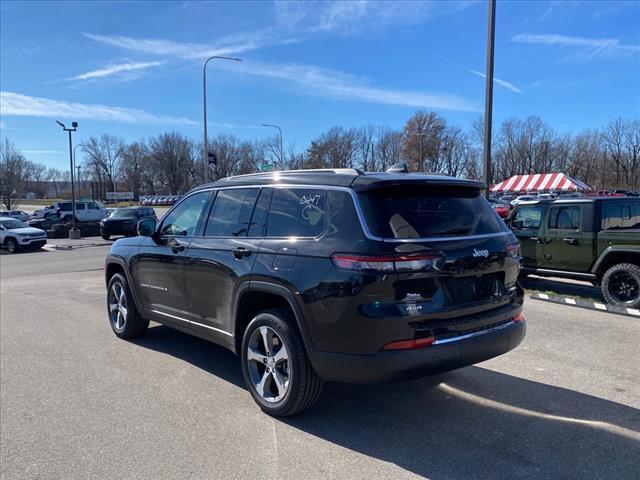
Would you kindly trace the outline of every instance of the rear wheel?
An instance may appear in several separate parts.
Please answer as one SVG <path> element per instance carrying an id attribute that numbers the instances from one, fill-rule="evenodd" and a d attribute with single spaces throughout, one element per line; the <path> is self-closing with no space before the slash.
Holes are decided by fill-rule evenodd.
<path id="1" fill-rule="evenodd" d="M 19 246 L 16 240 L 12 238 L 7 238 L 5 241 L 5 246 L 8 252 L 11 253 L 15 253 L 19 250 Z"/>
<path id="2" fill-rule="evenodd" d="M 607 302 L 614 305 L 630 308 L 634 308 L 640 305 L 640 267 L 633 264 L 619 264 L 613 266 L 607 270 L 602 279 L 602 292 Z"/>
<path id="3" fill-rule="evenodd" d="M 273 416 L 289 416 L 311 407 L 318 399 L 322 390 L 323 383 L 313 368 L 306 354 L 302 340 L 288 311 L 284 309 L 275 309 L 260 313 L 250 322 L 244 334 L 241 351 L 243 376 L 253 398 L 264 412 Z"/>
<path id="4" fill-rule="evenodd" d="M 124 339 L 133 338 L 143 335 L 146 331 L 150 321 L 143 319 L 138 312 L 126 279 L 123 274 L 113 274 L 108 286 L 107 305 L 110 324 L 112 329 L 117 336 Z"/>

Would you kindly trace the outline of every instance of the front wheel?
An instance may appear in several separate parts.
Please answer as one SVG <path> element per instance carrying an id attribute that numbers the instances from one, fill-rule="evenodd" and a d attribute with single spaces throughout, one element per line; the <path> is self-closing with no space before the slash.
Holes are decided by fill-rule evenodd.
<path id="1" fill-rule="evenodd" d="M 5 245 L 8 252 L 13 254 L 17 252 L 19 248 L 19 246 L 16 240 L 12 238 L 8 238 L 5 242 Z"/>
<path id="2" fill-rule="evenodd" d="M 630 308 L 634 308 L 640 306 L 640 267 L 633 264 L 619 264 L 613 266 L 607 270 L 602 279 L 602 291 L 606 301 L 611 304 Z"/>
<path id="3" fill-rule="evenodd" d="M 126 279 L 123 275 L 118 273 L 113 275 L 108 285 L 107 304 L 109 321 L 113 332 L 119 337 L 125 339 L 138 337 L 146 333 L 150 321 L 143 319 L 138 312 Z"/>
<path id="4" fill-rule="evenodd" d="M 317 401 L 322 391 L 323 383 L 313 368 L 306 354 L 303 343 L 294 321 L 288 311 L 283 309 L 275 309 L 260 313 L 250 322 L 244 333 L 241 351 L 242 368 L 244 379 L 253 398 L 263 411 L 269 415 L 282 417 L 292 415 L 307 409 Z"/>

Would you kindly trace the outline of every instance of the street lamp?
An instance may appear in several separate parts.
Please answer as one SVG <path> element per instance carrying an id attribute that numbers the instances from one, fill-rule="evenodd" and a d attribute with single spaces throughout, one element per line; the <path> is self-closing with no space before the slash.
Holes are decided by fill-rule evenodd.
<path id="1" fill-rule="evenodd" d="M 76 221 L 75 189 L 74 184 L 74 159 L 72 143 L 72 132 L 77 131 L 78 123 L 72 121 L 71 128 L 67 128 L 62 122 L 56 120 L 56 123 L 62 127 L 63 131 L 67 131 L 69 135 L 70 172 L 71 182 L 72 206 L 72 228 L 69 234 L 69 238 L 77 238 L 77 234 L 75 233 L 76 227 L 75 221 Z"/>
<path id="2" fill-rule="evenodd" d="M 230 60 L 240 62 L 243 60 L 234 57 L 216 56 L 212 56 L 207 58 L 203 66 L 203 100 L 204 122 L 204 179 L 205 183 L 208 183 L 208 177 L 209 155 L 208 149 L 207 128 L 207 112 L 206 89 L 206 67 L 210 60 L 216 59 Z"/>
<path id="3" fill-rule="evenodd" d="M 278 129 L 279 133 L 280 156 L 281 169 L 282 168 L 284 167 L 283 150 L 283 139 L 282 132 L 281 128 L 277 125 L 271 124 L 261 124 L 262 127 L 269 127 Z"/>
<path id="4" fill-rule="evenodd" d="M 80 144 L 76 144 L 73 148 L 73 163 L 75 168 L 78 172 L 77 176 L 78 186 L 78 200 L 80 200 L 81 195 L 80 174 L 80 169 L 81 167 L 77 165 L 76 156 L 76 149 L 81 146 L 82 146 L 82 143 L 78 143 Z"/>

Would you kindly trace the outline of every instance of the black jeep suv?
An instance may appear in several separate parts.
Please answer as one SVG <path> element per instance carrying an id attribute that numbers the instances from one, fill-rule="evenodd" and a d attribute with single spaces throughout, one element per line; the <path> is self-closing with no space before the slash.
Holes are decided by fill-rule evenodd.
<path id="1" fill-rule="evenodd" d="M 117 336 L 128 339 L 145 333 L 150 319 L 223 345 L 240 356 L 247 388 L 261 408 L 271 415 L 286 416 L 310 407 L 318 399 L 324 381 L 371 382 L 401 380 L 453 369 L 495 357 L 516 347 L 526 334 L 522 313 L 523 291 L 517 283 L 521 257 L 518 241 L 481 194 L 483 183 L 435 175 L 396 173 L 366 174 L 350 169 L 279 172 L 231 177 L 195 189 L 183 197 L 157 224 L 152 218 L 138 223 L 139 237 L 117 240 L 106 259 L 107 306 L 111 327 Z"/>

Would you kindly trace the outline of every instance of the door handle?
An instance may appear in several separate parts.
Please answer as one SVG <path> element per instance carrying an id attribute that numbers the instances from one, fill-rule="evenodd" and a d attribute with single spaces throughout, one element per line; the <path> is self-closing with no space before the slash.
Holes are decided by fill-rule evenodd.
<path id="1" fill-rule="evenodd" d="M 178 241 L 174 239 L 169 244 L 170 249 L 171 247 L 172 252 L 177 254 L 185 249 L 185 245 Z"/>
<path id="2" fill-rule="evenodd" d="M 251 251 L 244 247 L 238 247 L 233 250 L 233 254 L 236 259 L 241 259 L 250 255 Z"/>
<path id="3" fill-rule="evenodd" d="M 578 240 L 574 238 L 563 238 L 563 241 L 571 245 L 576 245 L 578 244 Z"/>

